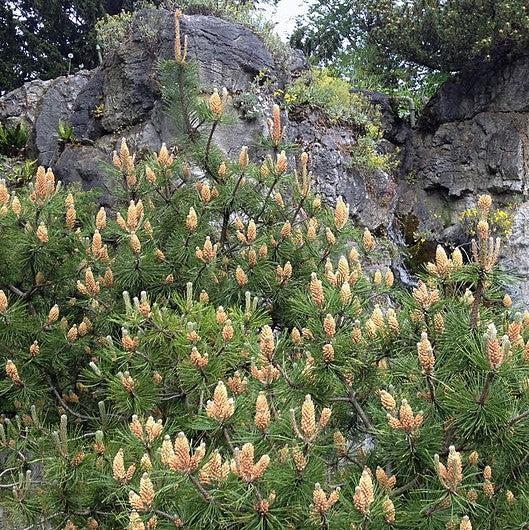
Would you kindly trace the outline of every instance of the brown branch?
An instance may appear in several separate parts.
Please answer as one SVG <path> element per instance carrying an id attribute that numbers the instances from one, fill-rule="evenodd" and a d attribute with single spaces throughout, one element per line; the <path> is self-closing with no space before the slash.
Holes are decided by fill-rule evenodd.
<path id="1" fill-rule="evenodd" d="M 474 300 L 472 305 L 471 312 L 470 326 L 472 331 L 476 331 L 477 330 L 479 314 L 479 307 L 481 303 L 482 298 L 484 289 L 484 284 L 483 271 L 484 270 L 480 269 L 479 274 L 476 290 L 474 294 Z"/>
<path id="2" fill-rule="evenodd" d="M 392 494 L 396 497 L 406 492 L 416 486 L 420 481 L 419 477 L 415 477 L 415 478 L 411 480 L 411 481 L 397 489 L 393 490 Z"/>
<path id="3" fill-rule="evenodd" d="M 9 290 L 13 292 L 15 294 L 23 299 L 25 299 L 29 296 L 29 292 L 24 292 L 19 289 L 13 285 L 9 285 Z"/>
<path id="4" fill-rule="evenodd" d="M 213 124 L 207 141 L 205 153 L 205 165 L 207 169 L 209 166 L 209 157 L 211 146 L 212 139 L 216 128 L 218 124 L 218 121 L 215 121 Z"/>
<path id="5" fill-rule="evenodd" d="M 490 387 L 495 376 L 495 372 L 489 371 L 487 375 L 483 388 L 482 392 L 480 396 L 477 401 L 477 405 L 483 406 L 488 397 L 488 396 L 490 392 Z"/>
<path id="6" fill-rule="evenodd" d="M 232 196 L 230 202 L 224 210 L 223 215 L 222 227 L 221 232 L 220 242 L 223 247 L 227 240 L 227 234 L 229 219 L 231 212 L 231 208 L 235 200 L 236 194 L 244 176 L 244 171 L 242 171 L 238 179 L 235 187 L 232 193 Z"/>
<path id="7" fill-rule="evenodd" d="M 267 194 L 265 198 L 261 209 L 257 216 L 256 215 L 255 221 L 256 225 L 258 223 L 261 216 L 264 212 L 266 208 L 268 200 L 271 196 L 272 192 L 276 185 L 280 177 L 276 175 L 272 184 L 268 190 Z"/>
<path id="8" fill-rule="evenodd" d="M 192 475 L 188 475 L 191 481 L 195 486 L 205 500 L 209 503 L 214 503 L 214 499 L 213 498 L 202 485 L 197 478 Z"/>
<path id="9" fill-rule="evenodd" d="M 47 377 L 50 388 L 56 396 L 62 407 L 78 418 L 90 421 L 99 421 L 99 418 L 88 416 L 78 413 L 69 407 L 62 398 L 62 397 L 52 384 L 50 379 Z"/>
<path id="10" fill-rule="evenodd" d="M 373 425 L 369 419 L 367 415 L 358 401 L 356 397 L 356 393 L 349 387 L 349 400 L 355 409 L 358 415 L 361 419 L 365 426 L 369 431 L 376 431 Z"/>
<path id="11" fill-rule="evenodd" d="M 529 417 L 529 410 L 512 418 L 511 419 L 507 424 L 509 426 L 511 426 L 527 417 Z"/>
<path id="12" fill-rule="evenodd" d="M 234 446 L 227 430 L 225 426 L 223 429 L 223 433 L 226 440 L 231 450 L 234 451 Z"/>
<path id="13" fill-rule="evenodd" d="M 431 375 L 427 374 L 426 377 L 427 387 L 428 385 L 430 395 L 430 399 L 434 407 L 438 407 L 437 401 L 436 400 L 435 389 L 432 382 Z"/>

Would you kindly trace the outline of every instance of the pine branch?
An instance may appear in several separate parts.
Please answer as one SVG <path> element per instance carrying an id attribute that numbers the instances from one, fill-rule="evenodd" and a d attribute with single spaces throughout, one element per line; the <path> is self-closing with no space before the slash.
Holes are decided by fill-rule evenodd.
<path id="1" fill-rule="evenodd" d="M 212 126 L 209 134 L 206 146 L 205 155 L 205 165 L 207 169 L 209 166 L 209 160 L 211 144 L 214 133 L 218 124 L 218 121 L 215 121 Z M 209 171 L 212 176 L 213 176 L 213 172 Z"/>
<path id="2" fill-rule="evenodd" d="M 481 302 L 484 290 L 484 272 L 480 267 L 479 275 L 474 295 L 474 299 L 471 310 L 470 326 L 472 331 L 476 331 L 478 326 L 479 313 L 479 309 Z"/>
<path id="3" fill-rule="evenodd" d="M 62 512 L 55 512 L 55 513 L 51 515 L 41 519 L 38 522 L 24 528 L 23 530 L 32 530 L 32 529 L 40 527 L 57 516 L 62 514 Z"/>
<path id="4" fill-rule="evenodd" d="M 511 426 L 523 420 L 528 417 L 529 417 L 529 410 L 512 418 L 511 419 L 507 424 L 509 426 Z"/>
<path id="5" fill-rule="evenodd" d="M 206 502 L 210 503 L 214 503 L 214 499 L 213 498 L 205 489 L 202 485 L 197 478 L 190 474 L 188 475 L 191 481 L 195 486 L 202 496 Z"/>
<path id="6" fill-rule="evenodd" d="M 331 398 L 331 401 L 347 401 L 351 403 L 366 428 L 370 432 L 375 432 L 376 430 L 367 415 L 358 401 L 356 395 L 355 391 L 349 386 L 346 383 L 345 385 L 349 394 L 345 397 L 339 397 Z"/>
<path id="7" fill-rule="evenodd" d="M 495 372 L 491 371 L 490 370 L 487 374 L 485 382 L 480 396 L 477 401 L 478 405 L 483 406 L 488 397 L 490 391 L 490 387 L 495 377 Z"/>
<path id="8" fill-rule="evenodd" d="M 358 401 L 356 397 L 356 393 L 351 389 L 349 391 L 349 398 L 355 409 L 368 431 L 374 432 L 375 428 L 369 419 L 367 415 Z"/>
<path id="9" fill-rule="evenodd" d="M 279 180 L 279 176 L 275 174 L 274 180 L 272 184 L 269 188 L 266 196 L 263 202 L 261 210 L 259 212 L 255 218 L 255 223 L 258 224 L 260 220 L 261 217 L 265 211 L 268 204 L 268 201 Z"/>
<path id="10" fill-rule="evenodd" d="M 426 381 L 429 389 L 430 399 L 433 405 L 437 408 L 439 408 L 439 406 L 436 400 L 436 397 L 435 390 L 431 376 L 428 374 L 426 374 Z"/>
<path id="11" fill-rule="evenodd" d="M 227 207 L 223 210 L 222 225 L 220 241 L 221 246 L 224 247 L 227 240 L 228 232 L 228 228 L 229 218 L 231 214 L 231 209 L 233 205 L 235 200 L 236 194 L 244 176 L 244 171 L 242 171 L 236 183 L 236 185 L 232 193 L 231 199 Z"/>
<path id="12" fill-rule="evenodd" d="M 46 375 L 48 381 L 50 386 L 49 387 L 53 392 L 63 408 L 67 410 L 72 414 L 78 418 L 90 421 L 99 421 L 99 418 L 94 417 L 81 414 L 75 411 L 68 406 L 64 401 L 59 393 L 53 385 L 50 377 Z"/>
<path id="13" fill-rule="evenodd" d="M 232 451 L 233 452 L 235 448 L 233 444 L 230 436 L 226 427 L 223 427 L 223 433 L 226 440 L 229 446 Z"/>

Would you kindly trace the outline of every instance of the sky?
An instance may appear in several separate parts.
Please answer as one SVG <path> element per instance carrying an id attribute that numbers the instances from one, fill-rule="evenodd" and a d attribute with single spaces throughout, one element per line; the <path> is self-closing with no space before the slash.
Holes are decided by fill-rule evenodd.
<path id="1" fill-rule="evenodd" d="M 285 40 L 287 40 L 295 26 L 296 17 L 307 13 L 310 4 L 310 0 L 280 0 L 277 5 L 278 6 L 267 5 L 263 8 L 267 17 L 277 22 L 276 29 L 277 33 Z"/>

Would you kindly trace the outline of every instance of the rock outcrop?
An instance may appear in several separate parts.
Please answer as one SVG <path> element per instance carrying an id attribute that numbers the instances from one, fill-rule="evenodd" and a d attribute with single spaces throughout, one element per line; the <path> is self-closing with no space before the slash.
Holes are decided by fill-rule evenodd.
<path id="1" fill-rule="evenodd" d="M 96 186 L 106 191 L 103 201 L 110 200 L 111 194 L 107 187 L 105 166 L 120 139 L 124 136 L 135 150 L 158 149 L 162 142 L 174 144 L 174 132 L 163 109 L 156 66 L 158 61 L 172 57 L 174 48 L 174 19 L 171 12 L 159 9 L 145 9 L 137 12 L 132 25 L 129 38 L 107 58 L 101 68 L 45 82 L 33 81 L 0 99 L 0 121 L 24 119 L 31 127 L 31 150 L 41 164 L 54 167 L 57 175 L 64 183 L 80 182 L 89 187 Z M 206 91 L 216 87 L 226 87 L 233 95 L 248 91 L 256 75 L 262 71 L 272 78 L 282 77 L 273 57 L 261 39 L 248 28 L 213 16 L 193 15 L 181 19 L 182 32 L 189 38 L 189 55 L 198 61 L 201 84 Z M 217 140 L 228 152 L 244 144 L 255 145 L 262 124 L 250 125 L 242 119 L 233 127 L 219 131 Z M 63 146 L 56 132 L 60 121 L 71 123 L 76 141 Z"/>
<path id="2" fill-rule="evenodd" d="M 480 191 L 488 191 L 496 195 L 527 194 L 529 180 L 529 57 L 522 57 L 511 63 L 487 67 L 470 76 L 447 82 L 428 104 L 419 122 L 419 127 L 410 137 L 406 150 L 404 172 L 418 177 L 419 187 L 428 192 L 437 192 L 457 202 Z"/>
<path id="3" fill-rule="evenodd" d="M 462 211 L 475 205 L 476 196 L 481 193 L 490 193 L 498 204 L 512 211 L 514 219 L 510 245 L 505 249 L 504 266 L 517 272 L 525 278 L 529 277 L 529 259 L 527 233 L 529 229 L 528 199 L 529 181 L 529 56 L 522 56 L 509 62 L 484 66 L 476 72 L 445 83 L 428 104 L 420 119 L 418 128 L 409 134 L 403 153 L 403 177 L 399 187 L 399 204 L 397 210 L 402 219 L 408 213 L 418 221 L 418 231 L 437 241 L 458 243 L 461 239 L 459 216 Z M 515 290 L 518 297 L 529 302 L 529 288 L 524 281 Z"/>
<path id="4" fill-rule="evenodd" d="M 0 121 L 13 118 L 25 120 L 31 127 L 31 148 L 41 164 L 53 166 L 58 177 L 64 182 L 77 182 L 104 190 L 103 202 L 111 201 L 111 190 L 107 189 L 106 164 L 121 138 L 125 137 L 134 150 L 158 149 L 162 143 L 174 144 L 175 133 L 161 103 L 157 67 L 158 60 L 172 57 L 174 53 L 174 21 L 172 12 L 161 9 L 144 9 L 136 13 L 128 39 L 106 58 L 101 68 L 46 82 L 34 81 L 0 99 Z M 227 153 L 236 154 L 242 145 L 248 145 L 256 152 L 260 136 L 266 128 L 264 117 L 269 114 L 272 103 L 271 92 L 283 86 L 299 71 L 307 67 L 305 59 L 294 53 L 289 64 L 278 64 L 261 38 L 244 26 L 212 16 L 192 15 L 181 18 L 181 32 L 188 36 L 189 55 L 198 62 L 202 89 L 206 92 L 216 87 L 226 87 L 234 97 L 251 91 L 256 75 L 262 71 L 273 88 L 268 91 L 262 90 L 257 102 L 258 112 L 264 118 L 251 121 L 241 118 L 228 127 L 219 127 L 215 137 L 217 142 Z M 367 178 L 352 168 L 346 155 L 348 148 L 356 142 L 355 133 L 346 127 L 324 128 L 314 117 L 307 121 L 292 119 L 288 127 L 290 138 L 312 152 L 313 168 L 321 191 L 330 201 L 343 194 L 354 207 L 354 213 L 361 222 L 374 229 L 387 224 L 394 201 L 395 184 L 392 176 L 381 172 Z M 60 120 L 72 124 L 76 142 L 63 145 L 56 134 Z"/>
<path id="5" fill-rule="evenodd" d="M 502 64 L 485 66 L 475 74 L 446 83 L 426 107 L 416 128 L 411 129 L 392 114 L 388 98 L 377 93 L 370 96 L 381 107 L 386 135 L 381 147 L 388 152 L 398 147 L 403 157 L 399 175 L 380 172 L 369 173 L 353 168 L 349 154 L 357 139 L 354 131 L 345 126 L 323 124 L 315 113 L 307 112 L 287 118 L 289 139 L 311 153 L 311 163 L 318 190 L 331 201 L 342 194 L 351 205 L 351 214 L 362 224 L 375 230 L 382 229 L 397 239 L 407 239 L 414 230 L 427 240 L 431 250 L 439 242 L 456 244 L 463 240 L 458 216 L 464 209 L 474 206 L 477 194 L 489 191 L 500 205 L 513 207 L 514 220 L 510 246 L 503 259 L 503 264 L 529 279 L 529 202 L 527 196 L 529 188 L 529 55 Z M 0 122 L 23 119 L 30 125 L 30 151 L 42 164 L 53 166 L 58 177 L 65 182 L 80 182 L 87 187 L 98 187 L 104 191 L 103 202 L 112 200 L 111 190 L 107 188 L 105 165 L 123 136 L 135 151 L 158 149 L 162 142 L 174 144 L 175 133 L 161 103 L 157 60 L 172 57 L 174 46 L 174 20 L 171 12 L 160 9 L 144 9 L 136 13 L 128 38 L 107 57 L 100 68 L 45 82 L 35 80 L 0 98 Z M 198 62 L 201 85 L 206 93 L 214 87 L 225 87 L 236 97 L 253 91 L 256 75 L 261 71 L 274 88 L 282 86 L 307 65 L 301 57 L 295 56 L 290 64 L 279 64 L 260 37 L 243 25 L 206 15 L 191 15 L 182 17 L 182 33 L 188 35 L 190 56 Z M 258 155 L 259 138 L 266 126 L 264 119 L 246 120 L 243 111 L 234 125 L 217 129 L 215 140 L 227 153 L 235 154 L 242 145 L 247 145 Z M 56 129 L 62 120 L 72 125 L 76 142 L 62 144 Z M 262 90 L 256 104 L 261 115 L 269 114 L 273 89 Z M 517 293 L 519 298 L 529 302 L 529 282 L 523 282 Z"/>

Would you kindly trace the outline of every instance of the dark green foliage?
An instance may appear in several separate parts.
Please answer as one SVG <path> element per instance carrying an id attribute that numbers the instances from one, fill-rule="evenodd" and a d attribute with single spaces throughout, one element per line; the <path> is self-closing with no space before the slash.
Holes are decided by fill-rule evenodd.
<path id="1" fill-rule="evenodd" d="M 443 78 L 438 75 L 476 69 L 484 62 L 503 60 L 526 49 L 529 41 L 529 20 L 526 0 L 451 0 L 447 1 L 429 0 L 334 0 L 315 2 L 304 21 L 292 37 L 292 43 L 319 61 L 330 62 L 360 85 L 369 88 L 397 90 L 397 93 L 418 92 L 427 97 Z"/>
<path id="2" fill-rule="evenodd" d="M 0 124 L 0 154 L 8 156 L 16 156 L 20 154 L 27 145 L 28 137 L 28 133 L 27 126 L 22 121 L 14 125 L 7 124 L 7 125 Z"/>
<path id="3" fill-rule="evenodd" d="M 61 142 L 64 144 L 70 143 L 75 141 L 74 131 L 72 125 L 69 123 L 64 121 L 59 121 L 57 132 L 60 143 Z"/>

